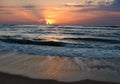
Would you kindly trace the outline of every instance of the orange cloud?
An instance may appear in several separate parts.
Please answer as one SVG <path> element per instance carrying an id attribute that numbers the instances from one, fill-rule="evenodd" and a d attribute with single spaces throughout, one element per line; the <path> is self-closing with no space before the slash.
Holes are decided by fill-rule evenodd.
<path id="1" fill-rule="evenodd" d="M 73 7 L 57 6 L 41 6 L 43 7 L 38 6 L 26 5 L 28 6 L 14 7 L 4 7 L 0 8 L 0 23 L 14 23 L 31 24 L 46 24 L 44 23 L 53 24 L 88 24 L 105 23 L 119 23 L 120 21 L 119 16 L 120 18 L 120 12 L 118 11 L 109 11 L 101 10 L 87 11 L 83 11 L 84 7 Z M 112 20 L 113 18 L 114 20 L 114 21 Z"/>

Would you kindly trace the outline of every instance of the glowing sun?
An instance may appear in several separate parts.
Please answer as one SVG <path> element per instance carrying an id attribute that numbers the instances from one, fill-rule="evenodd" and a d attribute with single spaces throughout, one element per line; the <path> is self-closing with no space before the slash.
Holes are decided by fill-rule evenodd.
<path id="1" fill-rule="evenodd" d="M 44 19 L 46 20 L 46 24 L 54 24 L 55 21 L 51 19 Z"/>

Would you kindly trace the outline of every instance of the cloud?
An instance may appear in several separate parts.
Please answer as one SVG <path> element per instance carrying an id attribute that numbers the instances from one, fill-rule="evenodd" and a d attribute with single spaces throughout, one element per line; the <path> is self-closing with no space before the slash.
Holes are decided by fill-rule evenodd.
<path id="1" fill-rule="evenodd" d="M 63 6 L 70 7 L 85 7 L 85 5 L 83 5 L 72 3 L 67 3 Z"/>
<path id="2" fill-rule="evenodd" d="M 120 0 L 114 0 L 113 6 L 114 5 L 118 7 L 120 7 Z"/>
<path id="3" fill-rule="evenodd" d="M 2 6 L 0 6 L 0 14 L 6 14 L 9 15 L 14 13 L 8 10 L 7 9 L 6 7 Z"/>
<path id="4" fill-rule="evenodd" d="M 83 0 L 82 2 L 78 3 L 67 3 L 63 6 L 70 7 L 80 8 L 79 12 L 80 11 L 83 11 L 81 12 L 88 11 L 102 11 L 100 10 L 107 11 L 120 11 L 120 0 Z"/>
<path id="5" fill-rule="evenodd" d="M 85 0 L 87 5 L 91 5 L 102 6 L 108 6 L 112 4 L 113 4 L 114 0 Z"/>
<path id="6" fill-rule="evenodd" d="M 24 5 L 26 6 L 22 6 L 22 8 L 28 9 L 32 9 L 36 7 L 33 5 Z"/>
<path id="7" fill-rule="evenodd" d="M 0 14 L 6 14 L 9 15 L 14 13 L 11 12 L 0 12 Z"/>
<path id="8" fill-rule="evenodd" d="M 32 20 L 32 17 L 36 19 L 37 20 L 38 18 L 38 20 L 42 18 L 43 18 L 43 16 L 41 12 L 41 10 L 44 10 L 41 8 L 36 7 L 38 6 L 32 5 L 24 5 L 20 6 L 0 6 L 0 16 L 3 15 L 8 15 L 15 16 L 13 15 L 18 16 L 22 16 L 25 17 L 23 16 L 30 18 L 30 15 Z M 16 11 L 17 11 L 17 12 L 16 13 Z M 19 14 L 18 15 L 18 13 L 19 13 Z M 22 15 L 20 15 L 20 14 L 21 14 Z"/>
<path id="9" fill-rule="evenodd" d="M 25 5 L 23 6 L 0 6 L 0 8 L 20 8 L 31 9 L 37 7 L 33 5 Z"/>
<path id="10" fill-rule="evenodd" d="M 0 9 L 0 12 L 4 12 L 6 10 Z"/>
<path id="11" fill-rule="evenodd" d="M 74 6 L 74 8 L 76 4 L 76 8 L 77 7 L 81 6 L 79 7 L 84 6 L 108 6 L 113 4 L 116 0 L 81 0 L 80 3 L 67 3 L 66 6 Z"/>

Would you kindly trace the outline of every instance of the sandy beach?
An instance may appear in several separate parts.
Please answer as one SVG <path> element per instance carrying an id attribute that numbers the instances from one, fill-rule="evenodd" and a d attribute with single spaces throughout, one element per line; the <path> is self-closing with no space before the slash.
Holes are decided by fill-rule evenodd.
<path id="1" fill-rule="evenodd" d="M 103 82 L 98 81 L 86 80 L 74 82 L 60 82 L 53 80 L 48 80 L 34 79 L 29 78 L 21 76 L 8 74 L 6 73 L 1 73 L 0 71 L 0 84 L 17 84 L 15 83 L 20 84 L 117 84 L 117 83 Z"/>
<path id="2" fill-rule="evenodd" d="M 18 52 L 8 51 L 0 51 L 0 84 L 15 84 L 17 81 L 17 84 L 41 84 L 39 83 L 46 84 L 115 84 L 120 83 L 120 77 L 119 72 L 114 72 L 98 70 L 90 70 L 83 64 L 87 63 L 91 63 L 96 60 L 89 60 L 85 61 L 85 59 L 80 58 L 62 57 L 46 56 L 42 56 L 26 54 Z M 120 60 L 114 60 L 111 62 L 115 63 Z M 106 63 L 110 62 L 112 60 L 106 60 Z M 103 82 L 98 82 L 101 81 Z M 100 59 L 99 61 L 101 61 Z M 93 80 L 95 81 L 92 81 Z M 61 82 L 58 82 L 59 81 Z"/>

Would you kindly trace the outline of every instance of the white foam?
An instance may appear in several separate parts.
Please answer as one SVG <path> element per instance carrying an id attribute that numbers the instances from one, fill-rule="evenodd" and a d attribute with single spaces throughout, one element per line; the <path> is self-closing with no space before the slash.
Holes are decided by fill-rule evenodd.
<path id="1" fill-rule="evenodd" d="M 66 57 L 50 56 L 46 56 L 32 55 L 26 54 L 10 51 L 0 51 L 0 70 L 1 72 L 5 72 L 13 74 L 16 74 L 33 78 L 42 79 L 52 79 L 60 81 L 70 82 L 73 81 L 77 81 L 87 79 L 89 79 L 101 81 L 107 81 L 111 82 L 120 83 L 120 73 L 119 69 L 120 65 L 120 59 L 91 59 L 87 58 L 71 57 Z M 119 70 L 116 70 L 117 69 Z"/>

